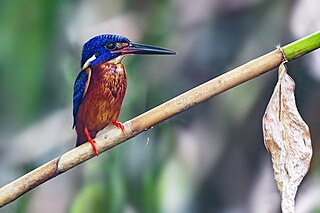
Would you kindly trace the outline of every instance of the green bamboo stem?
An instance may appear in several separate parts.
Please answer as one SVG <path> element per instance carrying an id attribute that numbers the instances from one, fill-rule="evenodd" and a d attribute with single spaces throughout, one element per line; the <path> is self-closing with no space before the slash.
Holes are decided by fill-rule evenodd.
<path id="1" fill-rule="evenodd" d="M 124 135 L 118 128 L 109 128 L 106 132 L 101 134 L 96 140 L 99 153 L 104 152 L 122 143 L 161 122 L 198 104 L 210 98 L 228 90 L 236 86 L 259 76 L 279 66 L 285 60 L 289 61 L 303 55 L 320 47 L 320 32 L 316 33 L 268 53 L 258 58 L 252 60 L 209 81 L 192 89 L 142 114 L 124 123 L 126 131 Z M 59 157 L 39 167 L 32 171 L 0 188 L 0 207 L 1 207 L 13 201 L 25 193 L 47 181 L 88 160 L 95 156 L 89 143 L 86 143 L 73 149 Z"/>
<path id="2" fill-rule="evenodd" d="M 287 45 L 282 48 L 285 56 L 288 61 L 292 60 L 308 53 L 319 48 L 320 46 L 320 31 L 319 31 L 296 41 Z"/>

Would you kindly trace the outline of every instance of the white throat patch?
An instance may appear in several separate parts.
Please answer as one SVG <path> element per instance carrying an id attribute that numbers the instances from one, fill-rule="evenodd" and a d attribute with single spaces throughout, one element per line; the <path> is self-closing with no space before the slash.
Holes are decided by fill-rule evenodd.
<path id="1" fill-rule="evenodd" d="M 82 67 L 82 70 L 85 70 L 90 64 L 90 62 L 94 61 L 96 58 L 96 56 L 94 55 L 88 59 L 84 64 Z M 123 58 L 124 58 L 124 55 L 121 55 L 109 61 L 111 63 L 115 64 L 119 64 L 121 63 Z"/>
<path id="2" fill-rule="evenodd" d="M 121 55 L 117 57 L 111 60 L 110 59 L 110 63 L 116 64 L 120 64 L 121 63 L 123 58 L 124 58 L 124 55 Z"/>
<path id="3" fill-rule="evenodd" d="M 88 59 L 84 64 L 82 67 L 82 70 L 84 70 L 89 66 L 90 62 L 94 61 L 96 58 L 96 56 L 94 55 Z"/>

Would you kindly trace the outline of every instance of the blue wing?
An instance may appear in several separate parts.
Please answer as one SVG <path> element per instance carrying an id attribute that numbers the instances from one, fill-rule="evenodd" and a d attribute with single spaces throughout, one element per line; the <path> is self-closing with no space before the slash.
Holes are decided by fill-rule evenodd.
<path id="1" fill-rule="evenodd" d="M 91 69 L 89 68 L 85 69 L 87 70 L 82 70 L 78 75 L 74 84 L 73 103 L 73 116 L 74 120 L 73 127 L 74 128 L 76 124 L 76 117 L 81 103 L 85 95 L 89 85 L 90 81 L 91 73 Z"/>

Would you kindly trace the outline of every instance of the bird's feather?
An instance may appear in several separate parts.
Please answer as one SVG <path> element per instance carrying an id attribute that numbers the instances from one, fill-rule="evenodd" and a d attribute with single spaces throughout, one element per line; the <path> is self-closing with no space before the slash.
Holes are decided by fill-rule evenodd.
<path id="1" fill-rule="evenodd" d="M 76 119 L 78 111 L 83 99 L 84 98 L 89 86 L 91 77 L 91 69 L 89 68 L 86 69 L 81 71 L 78 75 L 74 84 L 73 103 L 73 115 L 74 119 L 73 128 L 75 127 L 76 123 Z"/>

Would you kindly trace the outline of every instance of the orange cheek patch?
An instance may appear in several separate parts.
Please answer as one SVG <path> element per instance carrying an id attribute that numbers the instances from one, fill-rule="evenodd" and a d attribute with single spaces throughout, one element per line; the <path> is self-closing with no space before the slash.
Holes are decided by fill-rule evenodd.
<path id="1" fill-rule="evenodd" d="M 129 43 L 116 43 L 116 46 L 121 49 L 122 48 L 129 46 Z"/>

